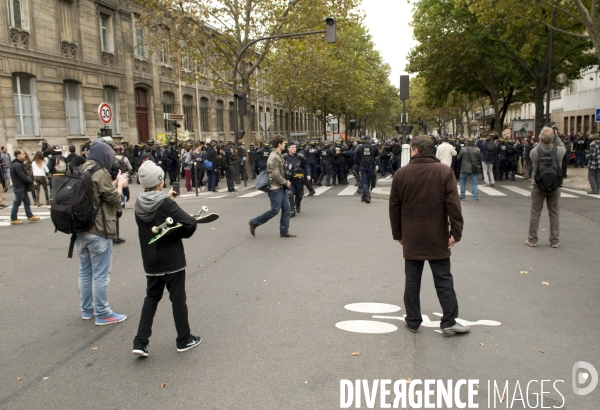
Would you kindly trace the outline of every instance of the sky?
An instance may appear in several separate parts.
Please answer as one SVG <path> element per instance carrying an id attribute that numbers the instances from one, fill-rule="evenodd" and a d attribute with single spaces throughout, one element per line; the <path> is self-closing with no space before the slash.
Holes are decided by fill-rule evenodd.
<path id="1" fill-rule="evenodd" d="M 380 51 L 384 61 L 391 67 L 390 82 L 399 87 L 399 76 L 402 74 L 408 74 L 404 71 L 406 64 L 406 58 L 411 48 L 417 45 L 412 34 L 412 29 L 409 25 L 412 18 L 412 5 L 406 0 L 362 0 L 362 8 L 366 14 L 364 23 L 369 30 L 375 44 L 376 49 Z"/>

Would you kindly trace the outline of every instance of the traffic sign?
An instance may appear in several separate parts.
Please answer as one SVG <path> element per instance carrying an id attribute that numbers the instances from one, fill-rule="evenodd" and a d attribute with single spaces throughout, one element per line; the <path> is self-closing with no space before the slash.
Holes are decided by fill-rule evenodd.
<path id="1" fill-rule="evenodd" d="M 183 121 L 186 115 L 182 114 L 164 113 L 164 119 L 167 120 L 173 120 L 171 121 L 179 120 Z"/>
<path id="2" fill-rule="evenodd" d="M 98 114 L 101 121 L 104 125 L 108 125 L 112 122 L 113 114 L 112 109 L 108 103 L 104 102 L 99 105 L 98 110 Z"/>
<path id="3" fill-rule="evenodd" d="M 263 130 L 267 130 L 269 129 L 271 124 L 270 113 L 268 112 L 261 112 L 260 115 L 260 125 Z"/>
<path id="4" fill-rule="evenodd" d="M 595 113 L 595 122 L 600 122 L 600 108 L 596 108 Z"/>

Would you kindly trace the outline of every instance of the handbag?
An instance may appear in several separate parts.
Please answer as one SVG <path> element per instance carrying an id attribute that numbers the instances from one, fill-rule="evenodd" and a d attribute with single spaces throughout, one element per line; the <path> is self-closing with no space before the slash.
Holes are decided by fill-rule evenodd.
<path id="1" fill-rule="evenodd" d="M 255 187 L 261 191 L 266 192 L 268 192 L 271 186 L 272 182 L 270 178 L 269 177 L 267 170 L 266 169 L 259 173 L 255 180 Z"/>
<path id="2" fill-rule="evenodd" d="M 472 164 L 471 169 L 471 173 L 475 174 L 479 174 L 482 171 L 480 163 L 475 161 L 471 158 L 471 153 L 468 149 L 468 147 L 466 148 L 469 155 L 468 156 Z"/>

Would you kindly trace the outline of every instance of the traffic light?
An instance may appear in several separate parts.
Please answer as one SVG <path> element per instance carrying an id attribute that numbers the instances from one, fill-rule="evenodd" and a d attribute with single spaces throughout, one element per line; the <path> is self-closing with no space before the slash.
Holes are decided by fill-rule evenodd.
<path id="1" fill-rule="evenodd" d="M 400 78 L 400 100 L 408 100 L 409 98 L 409 76 L 407 75 L 401 75 Z"/>
<path id="2" fill-rule="evenodd" d="M 330 18 L 326 18 L 326 39 L 327 43 L 336 43 L 336 22 L 334 18 L 328 17 Z"/>
<path id="3" fill-rule="evenodd" d="M 395 126 L 395 129 L 398 134 L 402 134 L 402 131 L 401 126 Z"/>
<path id="4" fill-rule="evenodd" d="M 234 96 L 237 100 L 238 106 L 238 115 L 243 116 L 247 115 L 247 94 L 241 92 L 239 93 L 235 93 Z"/>

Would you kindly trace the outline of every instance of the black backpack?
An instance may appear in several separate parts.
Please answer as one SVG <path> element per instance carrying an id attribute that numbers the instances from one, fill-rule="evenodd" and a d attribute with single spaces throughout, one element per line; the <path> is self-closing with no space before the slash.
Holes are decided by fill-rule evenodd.
<path id="1" fill-rule="evenodd" d="M 489 141 L 486 145 L 485 154 L 485 159 L 488 161 L 492 161 L 494 158 L 494 144 L 490 142 Z"/>
<path id="2" fill-rule="evenodd" d="M 77 233 L 84 232 L 90 229 L 94 224 L 96 216 L 99 210 L 102 210 L 103 225 L 106 235 L 106 222 L 104 213 L 102 209 L 103 201 L 101 197 L 99 206 L 94 211 L 93 202 L 93 189 L 92 174 L 103 167 L 97 165 L 84 172 L 80 166 L 65 173 L 61 179 L 59 185 L 55 188 L 51 210 L 51 219 L 55 227 L 55 232 L 58 231 L 72 235 L 68 253 L 68 258 L 72 258 L 73 251 Z"/>
<path id="3" fill-rule="evenodd" d="M 543 153 L 540 148 L 537 149 L 539 158 L 539 166 L 536 171 L 535 176 L 535 182 L 539 189 L 546 192 L 551 192 L 559 188 L 562 184 L 563 178 L 560 171 L 560 166 L 557 161 L 557 148 L 555 145 L 549 153 Z"/>

